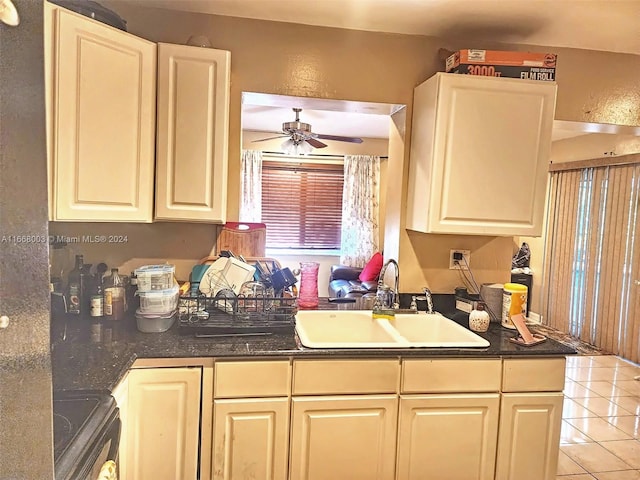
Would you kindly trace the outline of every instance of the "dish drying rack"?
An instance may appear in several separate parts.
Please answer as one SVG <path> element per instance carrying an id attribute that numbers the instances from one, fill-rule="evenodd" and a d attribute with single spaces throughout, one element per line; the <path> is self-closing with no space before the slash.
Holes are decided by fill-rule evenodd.
<path id="1" fill-rule="evenodd" d="M 276 333 L 288 333 L 293 334 L 295 329 L 295 315 L 297 311 L 297 297 L 276 296 L 245 297 L 241 295 L 236 295 L 231 291 L 223 290 L 215 296 L 195 295 L 180 296 L 178 305 L 179 331 L 183 334 L 194 334 L 198 337 L 206 337 L 240 335 L 260 335 Z"/>

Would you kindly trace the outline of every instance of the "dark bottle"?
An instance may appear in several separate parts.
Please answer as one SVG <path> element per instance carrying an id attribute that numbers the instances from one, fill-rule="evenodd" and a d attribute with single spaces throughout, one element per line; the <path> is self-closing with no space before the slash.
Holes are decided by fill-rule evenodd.
<path id="1" fill-rule="evenodd" d="M 104 313 L 104 302 L 102 284 L 96 281 L 90 300 L 90 315 L 93 317 L 103 317 Z"/>
<path id="2" fill-rule="evenodd" d="M 127 286 L 126 301 L 127 299 L 127 307 L 128 311 L 134 311 L 138 308 L 139 304 L 139 299 L 136 294 L 137 290 L 137 277 L 135 271 L 132 271 L 131 273 L 129 282 Z"/>
<path id="3" fill-rule="evenodd" d="M 85 314 L 86 308 L 82 301 L 86 299 L 85 287 L 86 273 L 84 269 L 83 255 L 76 255 L 74 268 L 69 272 L 68 279 L 67 297 L 68 303 L 68 313 L 76 315 Z"/>

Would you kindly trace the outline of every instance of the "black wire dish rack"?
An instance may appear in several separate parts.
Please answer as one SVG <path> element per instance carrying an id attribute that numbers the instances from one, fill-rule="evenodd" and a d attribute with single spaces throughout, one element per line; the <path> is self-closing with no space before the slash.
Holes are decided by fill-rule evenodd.
<path id="1" fill-rule="evenodd" d="M 207 296 L 203 294 L 185 296 L 181 296 L 179 300 L 179 333 L 205 337 L 230 336 L 244 335 L 251 336 L 266 335 L 276 333 L 288 333 L 293 334 L 295 330 L 295 315 L 297 311 L 297 298 L 293 296 L 287 296 L 286 292 L 279 296 L 249 296 L 237 295 L 231 290 L 221 290 L 214 296 Z"/>

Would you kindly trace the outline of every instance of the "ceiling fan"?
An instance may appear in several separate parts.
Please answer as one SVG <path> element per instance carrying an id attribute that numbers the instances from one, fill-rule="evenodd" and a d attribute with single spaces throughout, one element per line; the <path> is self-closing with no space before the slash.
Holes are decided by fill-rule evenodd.
<path id="1" fill-rule="evenodd" d="M 283 143 L 282 148 L 289 153 L 293 152 L 298 153 L 310 153 L 313 148 L 324 148 L 328 146 L 318 139 L 340 141 L 354 143 L 361 143 L 364 141 L 360 138 L 312 133 L 311 125 L 300 121 L 299 115 L 302 110 L 301 108 L 292 108 L 296 116 L 294 121 L 290 122 L 283 122 L 281 131 L 285 134 L 252 141 L 259 142 L 280 138 L 290 137 Z"/>

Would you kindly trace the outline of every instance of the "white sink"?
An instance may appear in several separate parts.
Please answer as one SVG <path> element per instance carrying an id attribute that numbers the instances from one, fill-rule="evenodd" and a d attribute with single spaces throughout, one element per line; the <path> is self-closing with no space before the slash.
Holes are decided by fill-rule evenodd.
<path id="1" fill-rule="evenodd" d="M 296 313 L 296 330 L 302 344 L 309 348 L 408 348 L 417 347 L 440 348 L 461 348 L 473 347 L 484 348 L 489 346 L 489 342 L 485 339 L 440 314 L 398 314 L 392 319 L 373 318 L 372 311 L 303 311 Z"/>
<path id="2" fill-rule="evenodd" d="M 394 330 L 389 327 L 388 321 L 380 319 L 373 319 L 371 311 L 299 311 L 296 315 L 296 330 L 303 345 L 310 348 L 398 348 L 398 341 L 405 340 L 399 338 Z"/>
<path id="3" fill-rule="evenodd" d="M 446 348 L 469 347 L 486 347 L 490 345 L 487 340 L 468 329 L 438 313 L 432 314 L 397 314 L 394 319 L 389 322 L 399 335 L 408 341 L 411 347 L 427 347 L 431 348 L 438 347 Z"/>

